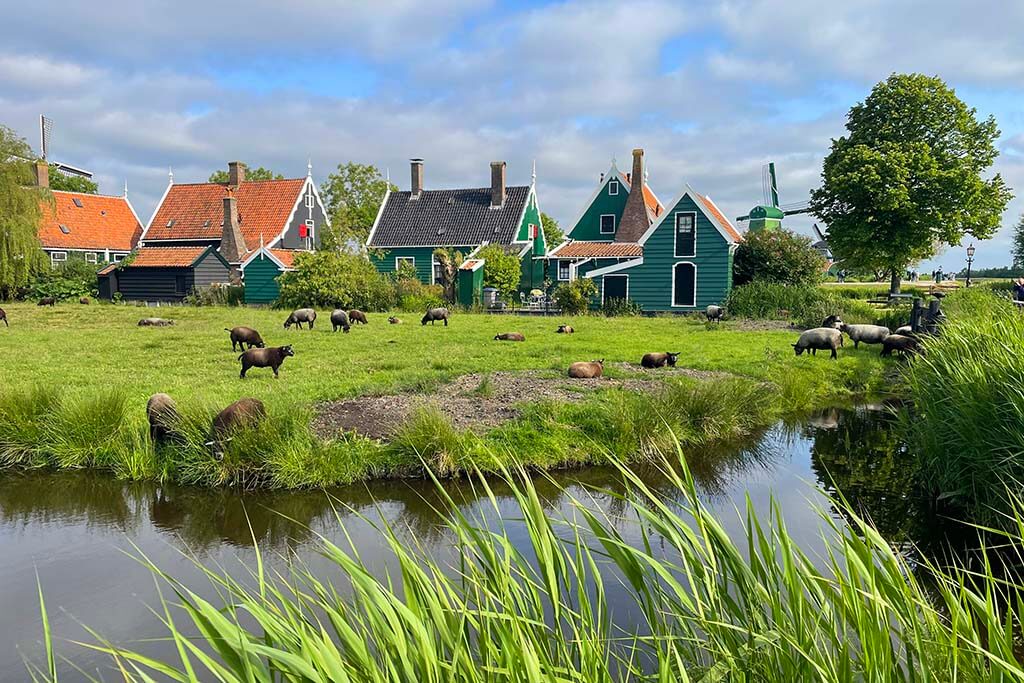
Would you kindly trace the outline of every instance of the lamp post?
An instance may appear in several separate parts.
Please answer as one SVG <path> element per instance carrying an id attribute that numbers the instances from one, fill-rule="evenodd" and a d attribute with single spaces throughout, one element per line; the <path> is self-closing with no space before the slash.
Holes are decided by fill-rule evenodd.
<path id="1" fill-rule="evenodd" d="M 966 250 L 967 256 L 967 266 L 966 285 L 967 287 L 971 286 L 971 270 L 974 257 L 976 250 L 972 243 Z"/>

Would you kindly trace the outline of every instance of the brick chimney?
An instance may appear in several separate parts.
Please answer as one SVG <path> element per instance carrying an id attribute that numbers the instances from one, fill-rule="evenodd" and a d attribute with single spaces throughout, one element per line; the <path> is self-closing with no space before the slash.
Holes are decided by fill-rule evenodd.
<path id="1" fill-rule="evenodd" d="M 231 264 L 241 263 L 247 251 L 246 244 L 241 231 L 236 198 L 229 193 L 223 200 L 223 218 L 222 236 L 219 249 L 222 256 Z"/>
<path id="2" fill-rule="evenodd" d="M 229 176 L 228 185 L 233 188 L 239 187 L 241 183 L 245 182 L 246 166 L 242 162 L 236 161 L 232 161 L 228 163 L 229 171 Z"/>
<path id="3" fill-rule="evenodd" d="M 629 175 L 630 192 L 615 237 L 615 242 L 637 242 L 650 227 L 650 223 L 643 192 L 644 179 L 643 162 L 644 149 L 634 149 L 632 153 L 633 159 L 632 171 Z"/>
<path id="4" fill-rule="evenodd" d="M 503 206 L 506 196 L 506 162 L 502 161 L 495 161 L 490 163 L 491 169 L 491 208 L 499 208 Z"/>
<path id="5" fill-rule="evenodd" d="M 49 188 L 49 168 L 47 162 L 42 160 L 39 160 L 34 163 L 32 168 L 35 186 L 42 188 Z"/>
<path id="6" fill-rule="evenodd" d="M 411 170 L 411 193 L 413 198 L 419 198 L 423 191 L 424 183 L 424 178 L 423 159 L 419 158 L 414 158 L 410 160 Z"/>

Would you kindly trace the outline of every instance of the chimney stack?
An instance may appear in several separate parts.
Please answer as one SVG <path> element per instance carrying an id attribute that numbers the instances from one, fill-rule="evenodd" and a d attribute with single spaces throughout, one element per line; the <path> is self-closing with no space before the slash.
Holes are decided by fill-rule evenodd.
<path id="1" fill-rule="evenodd" d="M 491 169 L 491 208 L 498 208 L 503 206 L 506 196 L 506 162 L 502 161 L 495 161 L 490 163 Z"/>
<path id="2" fill-rule="evenodd" d="M 241 231 L 236 199 L 233 195 L 229 194 L 223 198 L 223 219 L 222 236 L 219 250 L 224 259 L 233 264 L 241 263 L 247 251 L 246 243 Z"/>
<path id="3" fill-rule="evenodd" d="M 411 193 L 414 198 L 419 198 L 423 190 L 424 184 L 424 178 L 423 159 L 419 158 L 414 158 L 410 160 L 411 170 Z"/>
<path id="4" fill-rule="evenodd" d="M 639 148 L 633 150 L 632 155 L 633 159 L 632 170 L 629 175 L 630 193 L 623 211 L 615 237 L 615 241 L 622 242 L 635 242 L 640 239 L 650 226 L 650 221 L 644 196 L 644 177 L 643 162 L 644 150 Z"/>
<path id="5" fill-rule="evenodd" d="M 43 160 L 39 160 L 34 163 L 32 168 L 35 185 L 41 188 L 49 188 L 49 168 L 47 162 Z"/>
<path id="6" fill-rule="evenodd" d="M 228 185 L 233 188 L 239 187 L 241 183 L 245 182 L 246 166 L 242 162 L 236 161 L 232 161 L 228 163 L 229 171 L 229 176 Z"/>

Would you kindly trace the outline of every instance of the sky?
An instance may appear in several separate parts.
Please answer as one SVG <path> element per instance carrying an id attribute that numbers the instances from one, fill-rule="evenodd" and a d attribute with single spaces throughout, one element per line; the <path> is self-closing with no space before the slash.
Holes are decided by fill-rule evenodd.
<path id="1" fill-rule="evenodd" d="M 490 161 L 506 160 L 510 184 L 528 184 L 535 161 L 540 208 L 566 224 L 573 220 L 614 157 L 625 171 L 633 148 L 644 147 L 651 186 L 665 203 L 689 183 L 735 218 L 762 201 L 761 166 L 774 160 L 782 203 L 801 202 L 820 181 L 821 163 L 832 139 L 843 134 L 846 112 L 892 72 L 919 72 L 942 77 L 981 116 L 994 115 L 1000 127 L 998 171 L 1016 192 L 996 238 L 977 243 L 976 267 L 1009 265 L 1010 233 L 1024 204 L 1024 0 L 860 0 L 842 3 L 817 0 L 581 1 L 505 3 L 469 0 L 349 2 L 322 0 L 225 2 L 118 0 L 90 3 L 43 0 L 11 5 L 0 24 L 0 120 L 39 149 L 38 116 L 43 113 L 55 121 L 50 158 L 93 171 L 103 193 L 119 194 L 127 181 L 130 199 L 146 223 L 174 171 L 175 182 L 200 182 L 235 158 L 294 177 L 304 176 L 309 159 L 318 183 L 341 162 L 376 164 L 404 190 L 409 184 L 408 158 L 424 157 L 426 188 L 488 186 Z M 964 248 L 950 248 L 921 269 L 963 267 Z M 787 227 L 810 235 L 811 217 L 787 218 Z"/>

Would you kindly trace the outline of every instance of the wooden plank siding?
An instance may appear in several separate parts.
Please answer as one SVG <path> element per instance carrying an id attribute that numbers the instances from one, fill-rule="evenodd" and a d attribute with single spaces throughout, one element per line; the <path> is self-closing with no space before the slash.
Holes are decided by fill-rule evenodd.
<path id="1" fill-rule="evenodd" d="M 192 286 L 190 289 L 198 287 L 207 287 L 213 284 L 225 284 L 230 282 L 231 271 L 214 252 L 210 251 L 192 266 Z"/>
<path id="2" fill-rule="evenodd" d="M 246 303 L 271 303 L 277 300 L 280 294 L 279 286 L 276 279 L 283 273 L 279 267 L 269 258 L 256 258 L 245 267 L 244 275 L 245 295 Z"/>
<path id="3" fill-rule="evenodd" d="M 615 216 L 615 226 L 616 232 L 629 195 L 628 188 L 618 179 L 613 178 L 603 186 L 598 194 L 580 218 L 566 235 L 574 240 L 597 242 L 611 242 L 615 237 L 614 233 L 600 233 L 600 217 L 604 214 L 611 214 Z M 614 195 L 610 193 L 609 187 L 613 182 L 618 184 L 618 192 Z"/>

